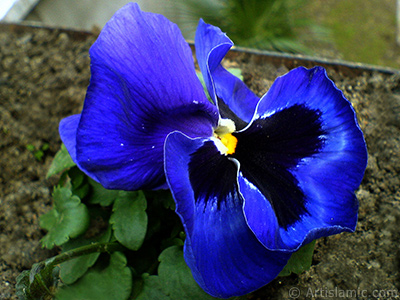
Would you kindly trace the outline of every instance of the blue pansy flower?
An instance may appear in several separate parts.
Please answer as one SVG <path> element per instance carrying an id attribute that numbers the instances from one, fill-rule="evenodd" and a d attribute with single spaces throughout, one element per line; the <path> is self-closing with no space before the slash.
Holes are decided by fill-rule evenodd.
<path id="1" fill-rule="evenodd" d="M 211 295 L 224 298 L 248 293 L 268 283 L 278 275 L 294 251 L 315 239 L 345 231 L 354 231 L 357 220 L 358 202 L 354 193 L 362 179 L 367 159 L 366 146 L 352 107 L 321 67 L 307 69 L 300 67 L 277 79 L 266 94 L 259 98 L 220 64 L 233 43 L 220 29 L 200 21 L 195 38 L 197 60 L 213 104 L 208 100 L 196 75 L 191 51 L 176 25 L 160 15 L 142 12 L 137 5 L 131 3 L 120 9 L 106 25 L 90 50 L 92 75 L 82 113 L 62 120 L 59 132 L 72 158 L 84 172 L 107 188 L 127 190 L 170 188 L 176 203 L 176 210 L 182 220 L 186 234 L 184 253 L 185 259 L 199 285 Z"/>

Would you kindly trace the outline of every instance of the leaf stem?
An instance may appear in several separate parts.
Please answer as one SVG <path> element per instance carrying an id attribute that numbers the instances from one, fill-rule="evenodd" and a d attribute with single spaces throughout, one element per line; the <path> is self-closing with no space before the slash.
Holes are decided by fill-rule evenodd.
<path id="1" fill-rule="evenodd" d="M 18 296 L 22 299 L 39 299 L 39 294 L 41 299 L 48 299 L 47 296 L 53 297 L 52 289 L 56 287 L 59 279 L 59 269 L 57 265 L 77 257 L 98 252 L 105 253 L 103 252 L 111 253 L 117 251 L 121 251 L 125 249 L 122 245 L 115 241 L 113 242 L 99 243 L 94 243 L 73 249 L 65 252 L 41 262 L 34 264 L 31 270 L 22 272 L 17 278 L 16 288 Z"/>
<path id="2" fill-rule="evenodd" d="M 46 261 L 53 265 L 57 265 L 77 257 L 98 252 L 103 253 L 105 252 L 110 253 L 117 251 L 121 251 L 125 249 L 120 243 L 116 242 L 109 242 L 103 243 L 97 242 L 70 250 L 60 254 Z"/>

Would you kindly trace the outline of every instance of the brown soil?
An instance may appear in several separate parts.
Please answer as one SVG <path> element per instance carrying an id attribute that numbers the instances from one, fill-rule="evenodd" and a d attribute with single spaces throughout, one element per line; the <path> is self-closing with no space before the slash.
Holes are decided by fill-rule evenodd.
<path id="1" fill-rule="evenodd" d="M 48 210 L 51 204 L 51 188 L 56 180 L 44 178 L 53 157 L 59 148 L 58 124 L 61 118 L 80 111 L 90 76 L 88 50 L 95 38 L 91 35 L 73 33 L 67 31 L 20 27 L 0 26 L 0 246 L 0 299 L 16 299 L 14 287 L 16 277 L 22 270 L 31 268 L 32 264 L 52 256 L 53 252 L 41 249 L 40 240 L 44 233 L 38 225 L 39 216 Z M 347 233 L 318 240 L 311 269 L 305 273 L 277 279 L 268 286 L 249 296 L 249 299 L 288 299 L 292 288 L 299 288 L 301 299 L 332 299 L 373 298 L 389 299 L 400 290 L 399 277 L 400 255 L 399 250 L 400 228 L 400 154 L 400 75 L 369 71 L 358 75 L 354 73 L 345 76 L 334 67 L 328 67 L 329 75 L 343 91 L 356 108 L 361 126 L 364 131 L 369 151 L 369 162 L 363 182 L 357 193 L 360 202 L 359 223 L 355 233 Z M 291 64 L 282 65 L 262 64 L 251 55 L 239 54 L 231 64 L 240 66 L 244 71 L 244 76 L 251 88 L 261 94 L 265 92 L 276 77 L 287 71 Z M 49 147 L 40 161 L 26 146 L 33 145 L 37 151 L 48 143 Z M 345 291 L 348 297 L 343 297 Z"/>
<path id="2" fill-rule="evenodd" d="M 76 40 L 65 32 L 34 29 L 25 30 L 15 27 L 12 31 L 6 30 L 0 33 L 0 168 L 0 271 L 1 275 L 0 292 L 0 299 L 16 299 L 14 295 L 15 278 L 22 270 L 31 268 L 32 264 L 52 256 L 54 253 L 42 249 L 40 240 L 44 232 L 38 227 L 39 216 L 48 210 L 51 204 L 51 187 L 55 180 L 45 180 L 46 173 L 54 155 L 60 147 L 60 140 L 58 132 L 58 124 L 61 118 L 79 111 L 89 80 L 90 73 L 88 68 L 89 62 L 88 49 L 94 38 L 89 36 L 87 40 Z M 42 160 L 38 161 L 26 147 L 32 144 L 37 150 L 49 143 L 49 149 L 45 151 Z"/>

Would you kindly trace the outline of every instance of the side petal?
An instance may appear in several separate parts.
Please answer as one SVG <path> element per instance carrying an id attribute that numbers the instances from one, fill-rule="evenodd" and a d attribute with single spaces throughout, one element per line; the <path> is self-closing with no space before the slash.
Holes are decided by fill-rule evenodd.
<path id="1" fill-rule="evenodd" d="M 59 125 L 59 130 L 60 136 L 68 151 L 73 161 L 78 164 L 76 157 L 76 143 L 77 131 L 79 124 L 79 123 L 81 116 L 80 114 L 76 114 L 62 119 Z"/>
<path id="2" fill-rule="evenodd" d="M 137 4 L 130 3 L 117 12 L 107 24 L 90 50 L 92 75 L 79 125 L 77 129 L 76 146 L 76 157 L 80 166 L 88 175 L 92 175 L 107 188 L 128 190 L 160 188 L 166 183 L 163 168 L 163 147 L 166 135 L 177 129 L 192 137 L 212 135 L 212 127 L 217 125 L 218 115 L 217 108 L 208 102 L 195 72 L 191 50 L 182 36 L 177 26 L 160 15 L 142 12 Z"/>
<path id="3" fill-rule="evenodd" d="M 222 67 L 221 62 L 229 50 L 233 46 L 233 42 L 217 27 L 207 24 L 202 20 L 200 20 L 197 29 L 195 38 L 196 54 L 200 69 L 202 73 L 208 90 L 211 97 L 218 106 L 222 117 L 233 119 L 238 124 L 242 119 L 246 123 L 250 122 L 259 99 L 241 80 Z M 236 120 L 232 113 L 237 116 L 240 120 Z"/>
<path id="4" fill-rule="evenodd" d="M 241 169 L 244 178 L 239 179 L 240 190 L 245 200 L 244 210 L 249 226 L 261 242 L 269 249 L 280 249 L 295 250 L 314 239 L 344 231 L 354 231 L 357 220 L 358 202 L 354 194 L 361 182 L 367 164 L 367 154 L 365 142 L 361 131 L 358 126 L 353 108 L 327 76 L 323 68 L 317 67 L 312 69 L 298 68 L 277 79 L 268 92 L 260 101 L 254 119 L 250 125 L 237 135 L 238 140 L 237 153 L 233 156 L 241 162 Z M 275 212 L 276 218 L 271 218 L 271 210 Z M 251 149 L 258 145 L 256 152 Z M 261 211 L 265 211 L 265 217 L 262 216 Z"/>
<path id="5" fill-rule="evenodd" d="M 77 132 L 79 125 L 81 114 L 76 114 L 62 119 L 59 125 L 59 131 L 61 139 L 66 147 L 72 159 L 77 165 L 80 169 L 84 170 L 77 159 L 76 154 L 76 142 Z M 87 175 L 94 179 L 95 181 L 99 181 L 95 173 L 90 173 L 86 171 Z"/>
<path id="6" fill-rule="evenodd" d="M 180 216 L 184 225 L 186 236 L 184 252 L 185 259 L 195 279 L 204 290 L 215 297 L 224 298 L 246 294 L 263 286 L 275 278 L 283 268 L 290 257 L 291 253 L 267 250 L 257 239 L 247 225 L 243 212 L 243 200 L 238 191 L 237 182 L 237 167 L 235 162 L 227 157 L 220 154 L 213 141 L 202 139 L 191 139 L 179 132 L 174 132 L 169 135 L 166 141 L 165 152 L 165 168 L 168 182 L 177 205 L 176 211 Z"/>

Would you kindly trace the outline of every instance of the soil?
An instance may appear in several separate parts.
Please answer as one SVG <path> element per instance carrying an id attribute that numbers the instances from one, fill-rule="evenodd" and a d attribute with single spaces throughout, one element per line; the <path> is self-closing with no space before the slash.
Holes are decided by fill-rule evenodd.
<path id="1" fill-rule="evenodd" d="M 64 117 L 81 110 L 90 75 L 88 49 L 95 39 L 95 35 L 71 32 L 63 30 L 12 26 L 0 26 L 0 232 L 0 299 L 16 299 L 14 286 L 16 277 L 21 271 L 31 268 L 32 264 L 53 256 L 57 250 L 50 251 L 41 248 L 40 240 L 44 233 L 39 226 L 39 216 L 51 208 L 51 191 L 56 179 L 46 179 L 46 173 L 53 158 L 60 146 L 58 123 Z M 367 71 L 345 72 L 335 65 L 327 66 L 328 74 L 354 105 L 368 146 L 369 160 L 364 179 L 357 193 L 360 203 L 359 222 L 355 233 L 346 233 L 318 240 L 311 269 L 302 274 L 278 278 L 262 289 L 248 296 L 248 299 L 344 299 L 394 299 L 396 294 L 400 296 L 400 254 L 399 250 L 400 232 L 400 176 L 400 75 L 395 72 Z M 246 83 L 260 95 L 266 91 L 276 77 L 288 71 L 293 65 L 293 61 L 272 62 L 260 62 L 256 55 L 239 53 L 232 55 L 233 60 L 226 63 L 242 68 Z M 42 151 L 42 158 L 34 156 Z"/>

